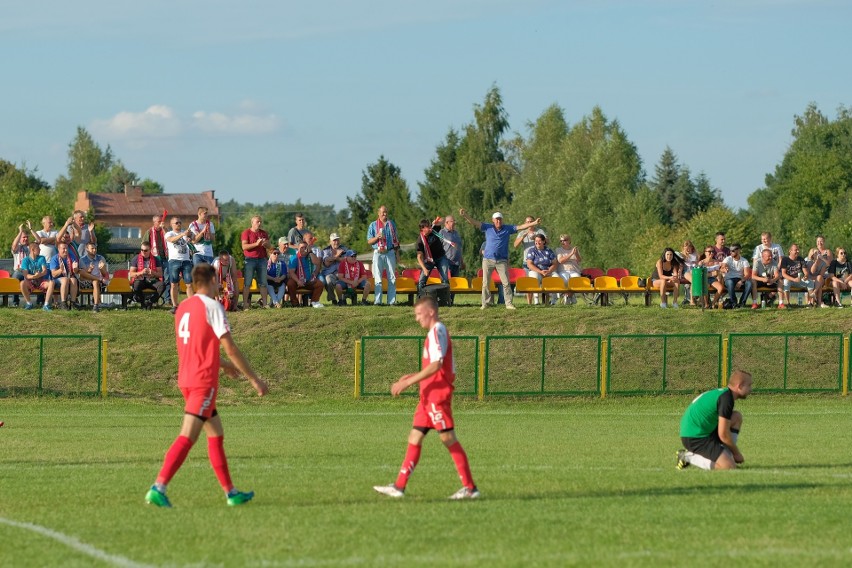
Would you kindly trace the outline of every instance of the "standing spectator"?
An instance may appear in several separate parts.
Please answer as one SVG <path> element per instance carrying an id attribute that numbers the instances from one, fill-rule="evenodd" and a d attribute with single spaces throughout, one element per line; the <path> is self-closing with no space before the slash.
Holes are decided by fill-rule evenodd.
<path id="1" fill-rule="evenodd" d="M 761 250 L 761 257 L 753 262 L 751 280 L 752 278 L 752 309 L 758 309 L 757 296 L 757 291 L 759 286 L 770 288 L 779 288 L 780 273 L 778 264 L 773 257 L 773 252 L 771 248 L 766 248 Z"/>
<path id="2" fill-rule="evenodd" d="M 192 242 L 196 249 L 196 251 L 192 258 L 193 266 L 201 263 L 212 264 L 214 259 L 213 243 L 215 236 L 215 228 L 212 222 L 208 217 L 208 209 L 205 207 L 199 207 L 197 211 L 197 219 L 190 223 L 189 228 L 192 235 Z"/>
<path id="3" fill-rule="evenodd" d="M 251 226 L 241 233 L 241 244 L 245 259 L 244 272 L 243 305 L 245 309 L 250 309 L 249 294 L 252 281 L 256 278 L 261 297 L 261 306 L 267 306 L 267 275 L 266 271 L 267 261 L 267 248 L 270 243 L 268 233 L 262 229 L 262 218 L 258 215 L 251 217 Z"/>
<path id="4" fill-rule="evenodd" d="M 100 311 L 101 297 L 102 289 L 104 291 L 109 281 L 109 275 L 105 258 L 97 253 L 97 247 L 96 243 L 90 241 L 86 246 L 86 254 L 80 258 L 78 271 L 79 289 L 93 289 L 93 311 L 96 312 Z"/>
<path id="5" fill-rule="evenodd" d="M 753 261 L 761 259 L 762 251 L 765 250 L 770 250 L 771 252 L 772 259 L 776 264 L 780 263 L 780 259 L 784 256 L 783 248 L 778 243 L 772 243 L 772 235 L 769 231 L 761 233 L 761 243 L 755 247 L 752 257 Z"/>
<path id="6" fill-rule="evenodd" d="M 302 211 L 295 214 L 295 226 L 290 229 L 287 236 L 287 242 L 289 243 L 289 247 L 294 250 L 298 249 L 298 245 L 305 240 L 305 231 L 307 231 L 306 219 Z"/>
<path id="7" fill-rule="evenodd" d="M 829 278 L 828 282 L 831 284 L 834 294 L 835 305 L 839 308 L 843 308 L 841 299 L 843 290 L 852 290 L 852 261 L 848 260 L 847 253 L 845 248 L 840 247 L 836 251 L 836 256 L 829 266 L 827 273 Z"/>
<path id="8" fill-rule="evenodd" d="M 724 259 L 723 263 L 725 278 L 725 284 L 731 304 L 731 308 L 743 307 L 751 294 L 752 289 L 751 270 L 751 263 L 740 255 L 741 247 L 739 243 L 733 243 L 730 249 L 731 254 Z M 737 300 L 736 290 L 743 290 L 739 300 Z"/>
<path id="9" fill-rule="evenodd" d="M 168 268 L 168 249 L 165 239 L 165 219 L 159 215 L 152 216 L 152 226 L 145 233 L 142 240 L 143 243 L 147 243 L 150 248 L 151 255 L 155 258 L 163 273 L 164 292 L 162 296 L 166 303 L 170 303 L 170 276 Z"/>
<path id="10" fill-rule="evenodd" d="M 483 276 L 481 304 L 481 309 L 485 309 L 491 302 L 490 282 L 492 270 L 496 270 L 501 280 L 504 293 L 506 309 L 515 310 L 508 274 L 508 243 L 510 235 L 541 223 L 539 218 L 517 226 L 513 225 L 503 225 L 503 214 L 496 211 L 492 216 L 492 223 L 486 223 L 475 220 L 468 216 L 464 209 L 460 209 L 460 215 L 472 225 L 485 234 L 482 266 Z"/>
<path id="11" fill-rule="evenodd" d="M 526 255 L 526 264 L 529 277 L 536 278 L 540 285 L 543 278 L 551 276 L 555 273 L 559 266 L 556 255 L 547 245 L 547 238 L 542 234 L 536 234 L 533 247 L 529 249 Z M 547 299 L 547 294 L 542 294 L 542 304 L 546 303 Z M 557 299 L 554 295 L 551 303 L 555 304 Z M 535 294 L 535 303 L 538 304 L 538 294 Z M 528 304 L 530 299 L 528 294 Z"/>
<path id="12" fill-rule="evenodd" d="M 336 289 L 338 268 L 348 249 L 340 245 L 340 236 L 336 233 L 332 233 L 329 238 L 330 244 L 321 250 L 321 269 L 319 277 L 327 293 L 327 300 L 333 304 L 336 304 Z"/>
<path id="13" fill-rule="evenodd" d="M 463 258 L 463 240 L 461 236 L 455 229 L 455 218 L 451 215 L 447 215 L 444 219 L 444 226 L 439 233 L 441 237 L 448 268 L 448 276 L 453 277 L 459 277 L 465 268 L 465 264 Z M 454 294 L 450 294 L 450 305 L 454 305 Z"/>
<path id="14" fill-rule="evenodd" d="M 34 308 L 33 304 L 31 300 L 31 293 L 40 290 L 45 291 L 44 310 L 50 310 L 51 303 L 54 286 L 54 281 L 49 275 L 49 270 L 44 258 L 39 254 L 40 250 L 38 243 L 32 242 L 29 246 L 29 254 L 22 262 L 22 273 L 24 278 L 21 282 L 21 291 L 25 301 L 24 310 L 30 310 Z"/>
<path id="15" fill-rule="evenodd" d="M 527 267 L 527 254 L 531 248 L 533 248 L 535 244 L 535 237 L 540 234 L 546 237 L 546 233 L 541 229 L 531 225 L 525 232 L 519 232 L 514 242 L 514 248 L 518 248 L 522 243 L 523 249 L 521 259 L 521 265 L 526 271 Z M 525 219 L 525 223 L 530 223 L 535 219 L 531 216 L 527 216 Z M 528 304 L 530 299 L 530 294 L 528 294 Z"/>
<path id="16" fill-rule="evenodd" d="M 190 228 L 182 230 L 182 220 L 178 217 L 171 217 L 171 231 L 165 234 L 165 238 L 168 249 L 168 267 L 170 286 L 170 295 L 172 306 L 171 313 L 176 313 L 180 291 L 179 283 L 182 277 L 186 286 L 187 298 L 192 297 L 193 293 L 191 272 L 193 267 L 191 259 L 189 246 L 190 240 Z"/>
<path id="17" fill-rule="evenodd" d="M 94 230 L 95 226 L 94 222 L 86 224 L 86 213 L 81 210 L 76 210 L 66 223 L 66 227 L 71 236 L 71 240 L 79 258 L 85 255 L 85 246 L 90 242 L 97 243 L 97 239 Z M 64 231 L 60 230 L 60 234 Z"/>
<path id="18" fill-rule="evenodd" d="M 280 250 L 274 249 L 270 253 L 270 257 L 267 266 L 267 288 L 269 295 L 271 305 L 277 308 L 281 308 L 284 295 L 287 291 L 288 269 L 288 262 L 281 258 Z"/>
<path id="19" fill-rule="evenodd" d="M 675 252 L 672 248 L 666 247 L 656 263 L 651 280 L 651 285 L 659 290 L 661 308 L 668 308 L 667 299 L 667 291 L 672 293 L 672 308 L 678 308 L 678 301 L 680 278 L 680 273 L 682 266 Z"/>
<path id="20" fill-rule="evenodd" d="M 557 270 L 556 275 L 562 278 L 567 285 L 572 277 L 581 277 L 581 257 L 578 248 L 572 245 L 570 235 L 563 234 L 559 237 L 561 245 L 554 250 L 559 264 Z M 576 299 L 573 292 L 567 292 L 565 295 L 565 304 L 576 304 Z"/>
<path id="21" fill-rule="evenodd" d="M 54 228 L 54 222 L 52 216 L 44 216 L 41 221 L 42 225 L 42 229 L 35 233 L 36 239 L 40 246 L 40 255 L 44 257 L 45 261 L 49 263 L 53 256 L 57 254 L 58 232 Z"/>
<path id="22" fill-rule="evenodd" d="M 163 277 L 164 272 L 163 267 L 152 253 L 152 249 L 150 243 L 143 243 L 140 248 L 140 253 L 132 260 L 128 275 L 133 293 L 133 299 L 139 303 L 142 309 L 151 310 L 162 295 L 166 287 Z M 145 290 L 153 290 L 157 293 L 152 297 L 145 298 Z"/>
<path id="23" fill-rule="evenodd" d="M 781 299 L 778 306 L 779 309 L 785 309 L 789 303 L 791 287 L 795 284 L 810 291 L 814 289 L 815 283 L 809 279 L 809 273 L 804 260 L 799 254 L 799 246 L 795 243 L 790 246 L 789 255 L 782 258 L 780 265 L 782 279 L 782 288 Z"/>
<path id="24" fill-rule="evenodd" d="M 230 254 L 228 250 L 223 249 L 219 253 L 218 257 L 213 261 L 213 266 L 216 277 L 217 291 L 217 299 L 223 304 L 225 311 L 234 311 L 237 305 L 238 283 L 238 277 L 235 260 Z"/>
<path id="25" fill-rule="evenodd" d="M 207 436 L 209 461 L 226 496 L 227 505 L 234 506 L 244 504 L 253 498 L 254 492 L 241 492 L 235 488 L 230 475 L 223 442 L 224 430 L 216 406 L 220 369 L 232 377 L 245 376 L 258 394 L 263 397 L 268 391 L 266 383 L 257 376 L 233 340 L 227 318 L 220 304 L 212 298 L 216 293 L 213 268 L 208 265 L 200 265 L 193 270 L 199 294 L 183 303 L 175 317 L 175 329 L 179 365 L 178 385 L 186 401 L 182 426 L 179 434 L 167 452 L 161 469 L 154 484 L 146 494 L 145 501 L 160 507 L 172 507 L 166 493 L 167 485 L 182 465 L 203 428 Z M 220 346 L 230 360 L 220 360 Z"/>
<path id="26" fill-rule="evenodd" d="M 451 498 L 455 500 L 479 498 L 480 494 L 473 480 L 467 455 L 456 436 L 452 411 L 452 397 L 456 375 L 452 341 L 445 326 L 438 317 L 438 305 L 435 299 L 425 295 L 416 301 L 414 310 L 417 323 L 427 331 L 420 368 L 418 372 L 404 375 L 392 385 L 391 392 L 394 398 L 410 387 L 419 383 L 420 397 L 408 438 L 408 445 L 403 463 L 396 481 L 388 486 L 374 486 L 375 491 L 393 498 L 403 498 L 408 481 L 420 458 L 424 438 L 430 430 L 436 430 L 442 442 L 449 452 L 463 485 Z"/>
<path id="27" fill-rule="evenodd" d="M 422 219 L 419 223 L 419 233 L 416 247 L 417 261 L 421 269 L 417 286 L 418 290 L 422 290 L 426 283 L 432 269 L 437 268 L 442 283 L 449 284 L 448 271 L 448 262 L 445 256 L 443 244 L 438 234 L 442 220 L 439 216 L 433 223 L 426 219 Z"/>
<path id="28" fill-rule="evenodd" d="M 50 276 L 53 280 L 54 285 L 54 289 L 58 288 L 60 295 L 60 308 L 64 310 L 70 309 L 69 300 L 71 304 L 76 303 L 78 289 L 77 278 L 74 276 L 78 268 L 78 262 L 73 261 L 69 253 L 69 247 L 67 243 L 61 242 L 57 246 L 57 253 L 51 260 L 49 264 Z M 45 310 L 50 310 L 49 304 L 45 303 Z"/>
<path id="29" fill-rule="evenodd" d="M 336 287 L 337 306 L 346 306 L 346 295 L 351 294 L 352 305 L 355 305 L 357 298 L 357 289 L 363 290 L 362 301 L 362 305 L 369 305 L 367 298 L 371 291 L 371 283 L 366 274 L 367 272 L 363 265 L 357 258 L 355 250 L 347 250 L 344 257 L 344 261 L 339 263 Z"/>
<path id="30" fill-rule="evenodd" d="M 24 231 L 24 224 L 20 224 L 16 235 L 11 245 L 11 250 L 13 261 L 13 271 L 11 276 L 21 282 L 23 282 L 24 278 L 23 272 L 21 267 L 23 260 L 29 256 L 29 238 L 28 231 Z M 15 294 L 13 298 L 13 303 L 14 307 L 19 307 L 19 295 Z M 27 221 L 28 226 L 29 228 L 29 221 Z"/>
<path id="31" fill-rule="evenodd" d="M 296 293 L 296 289 L 306 289 L 310 291 L 311 306 L 315 308 L 325 307 L 319 301 L 322 295 L 323 287 L 321 283 L 317 278 L 319 270 L 313 261 L 313 255 L 308 250 L 308 245 L 307 241 L 302 241 L 298 246 L 296 255 L 290 258 L 287 285 L 287 292 L 294 307 L 299 307 L 299 301 Z"/>
<path id="32" fill-rule="evenodd" d="M 724 232 L 717 232 L 715 236 L 715 240 L 714 251 L 713 256 L 716 261 L 721 262 L 730 255 L 730 249 L 726 246 L 726 236 Z"/>
<path id="33" fill-rule="evenodd" d="M 372 271 L 375 282 L 375 305 L 381 305 L 383 293 L 383 276 L 385 271 L 388 280 L 387 293 L 387 305 L 396 305 L 396 268 L 399 261 L 400 249 L 397 228 L 395 222 L 390 220 L 387 207 L 383 205 L 378 208 L 378 218 L 369 225 L 367 233 L 367 241 L 374 250 L 373 255 Z"/>

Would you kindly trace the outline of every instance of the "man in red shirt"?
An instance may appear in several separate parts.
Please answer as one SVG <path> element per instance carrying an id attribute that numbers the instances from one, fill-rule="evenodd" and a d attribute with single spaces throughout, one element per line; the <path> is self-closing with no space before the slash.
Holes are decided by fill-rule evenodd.
<path id="1" fill-rule="evenodd" d="M 374 490 L 389 497 L 402 498 L 408 481 L 419 460 L 424 436 L 432 429 L 437 430 L 443 444 L 448 448 L 464 487 L 449 497 L 454 500 L 479 498 L 480 493 L 473 481 L 467 456 L 455 434 L 451 405 L 455 376 L 455 370 L 451 340 L 445 326 L 438 318 L 438 304 L 434 298 L 425 295 L 415 302 L 415 320 L 428 331 L 424 346 L 421 368 L 419 372 L 402 376 L 391 388 L 392 395 L 397 396 L 410 386 L 420 383 L 420 400 L 414 416 L 413 426 L 408 438 L 408 449 L 396 482 L 386 486 L 374 486 Z"/>
<path id="2" fill-rule="evenodd" d="M 203 428 L 207 436 L 209 460 L 225 493 L 228 505 L 240 505 L 252 499 L 255 493 L 238 491 L 232 484 L 223 445 L 223 426 L 216 408 L 216 400 L 220 367 L 229 376 L 245 375 L 260 397 L 267 393 L 268 387 L 254 372 L 233 340 L 223 306 L 215 299 L 217 287 L 213 266 L 201 263 L 193 268 L 192 275 L 196 293 L 178 306 L 175 318 L 175 326 L 179 364 L 178 385 L 186 401 L 184 418 L 180 433 L 166 454 L 161 471 L 145 498 L 148 503 L 163 507 L 172 507 L 166 495 L 166 487 L 184 461 Z M 220 344 L 230 361 L 220 360 Z"/>
<path id="3" fill-rule="evenodd" d="M 271 248 L 268 232 L 261 229 L 262 219 L 258 214 L 251 218 L 251 227 L 241 233 L 241 244 L 244 255 L 244 272 L 243 305 L 244 309 L 250 309 L 249 296 L 249 291 L 253 280 L 256 280 L 261 296 L 261 303 L 263 307 L 269 308 L 267 297 L 268 293 L 267 286 L 267 248 Z"/>

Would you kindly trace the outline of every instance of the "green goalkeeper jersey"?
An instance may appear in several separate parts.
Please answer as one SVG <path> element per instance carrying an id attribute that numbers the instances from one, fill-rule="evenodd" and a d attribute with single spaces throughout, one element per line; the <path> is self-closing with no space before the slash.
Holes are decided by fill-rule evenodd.
<path id="1" fill-rule="evenodd" d="M 722 417 L 731 420 L 734 404 L 733 394 L 729 388 L 720 388 L 703 393 L 694 399 L 687 409 L 682 418 L 680 426 L 680 437 L 703 438 L 711 436 L 718 428 L 718 418 Z"/>

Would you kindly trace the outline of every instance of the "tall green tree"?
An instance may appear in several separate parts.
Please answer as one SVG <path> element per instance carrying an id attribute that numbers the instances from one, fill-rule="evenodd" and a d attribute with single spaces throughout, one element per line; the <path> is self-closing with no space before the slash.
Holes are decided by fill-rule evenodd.
<path id="1" fill-rule="evenodd" d="M 428 215 L 445 215 L 451 212 L 450 198 L 458 183 L 458 155 L 460 144 L 460 139 L 458 134 L 454 129 L 450 129 L 444 140 L 436 149 L 436 155 L 424 171 L 424 180 L 419 184 L 418 206 Z"/>
<path id="2" fill-rule="evenodd" d="M 30 220 L 34 230 L 40 230 L 42 216 L 50 215 L 57 219 L 65 219 L 68 213 L 67 209 L 63 209 L 45 181 L 40 178 L 36 171 L 30 170 L 24 165 L 19 167 L 10 162 L 0 159 L 0 243 L 3 257 L 10 257 L 10 246 L 16 235 L 19 226 Z"/>

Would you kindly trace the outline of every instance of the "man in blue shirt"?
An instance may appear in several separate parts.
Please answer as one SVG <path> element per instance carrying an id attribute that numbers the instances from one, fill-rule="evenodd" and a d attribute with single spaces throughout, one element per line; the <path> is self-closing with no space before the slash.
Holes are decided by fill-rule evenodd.
<path id="1" fill-rule="evenodd" d="M 514 310 L 508 272 L 509 239 L 512 234 L 540 224 L 541 218 L 519 225 L 504 225 L 502 213 L 496 211 L 492 216 L 492 223 L 480 222 L 469 217 L 464 209 L 459 209 L 460 216 L 485 234 L 485 244 L 482 264 L 483 276 L 481 309 L 485 309 L 491 302 L 490 281 L 491 272 L 496 269 L 501 281 L 504 292 L 506 309 Z"/>

